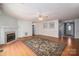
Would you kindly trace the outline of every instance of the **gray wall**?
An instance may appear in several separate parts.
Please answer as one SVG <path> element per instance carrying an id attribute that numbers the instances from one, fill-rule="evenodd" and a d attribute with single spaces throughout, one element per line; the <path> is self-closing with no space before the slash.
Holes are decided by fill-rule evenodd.
<path id="1" fill-rule="evenodd" d="M 75 38 L 79 38 L 79 19 L 75 19 Z"/>
<path id="2" fill-rule="evenodd" d="M 11 17 L 0 11 L 0 26 L 4 26 L 13 27 L 17 27 L 17 20 Z"/>

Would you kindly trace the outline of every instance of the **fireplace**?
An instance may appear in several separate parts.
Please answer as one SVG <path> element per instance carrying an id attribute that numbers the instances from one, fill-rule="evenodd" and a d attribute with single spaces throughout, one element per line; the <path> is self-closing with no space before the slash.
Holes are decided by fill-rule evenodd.
<path id="1" fill-rule="evenodd" d="M 15 40 L 15 33 L 7 33 L 7 42 L 9 42 L 13 40 Z"/>

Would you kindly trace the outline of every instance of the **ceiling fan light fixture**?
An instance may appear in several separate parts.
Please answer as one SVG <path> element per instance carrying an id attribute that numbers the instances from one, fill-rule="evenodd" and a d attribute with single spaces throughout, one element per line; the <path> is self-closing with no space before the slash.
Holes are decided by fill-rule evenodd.
<path id="1" fill-rule="evenodd" d="M 46 15 L 39 14 L 38 16 L 38 20 L 42 21 L 43 20 L 47 19 L 49 17 Z"/>
<path id="2" fill-rule="evenodd" d="M 43 19 L 43 17 L 39 17 L 38 20 L 42 21 Z"/>

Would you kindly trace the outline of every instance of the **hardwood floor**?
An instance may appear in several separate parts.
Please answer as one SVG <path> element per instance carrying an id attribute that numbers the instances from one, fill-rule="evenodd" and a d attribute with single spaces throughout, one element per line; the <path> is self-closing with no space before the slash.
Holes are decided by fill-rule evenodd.
<path id="1" fill-rule="evenodd" d="M 11 42 L 2 46 L 1 47 L 2 50 L 3 48 L 3 52 L 0 52 L 0 55 L 3 56 L 35 56 L 36 54 L 22 42 L 26 41 L 25 40 L 33 38 L 34 37 L 26 37 L 24 38 L 20 38 L 17 40 L 13 42 Z M 62 54 L 62 56 L 79 56 L 79 39 L 75 39 L 70 37 L 66 37 L 62 38 L 64 37 L 58 38 L 56 38 L 44 36 L 38 36 L 40 37 L 49 39 L 53 41 L 57 41 L 57 42 L 66 44 L 66 46 Z M 35 37 L 39 37 L 37 36 L 36 36 Z"/>
<path id="2" fill-rule="evenodd" d="M 79 46 L 78 48 L 79 44 L 79 39 L 75 39 L 70 37 L 66 38 L 62 38 L 61 41 L 65 43 L 66 43 L 66 47 L 63 52 L 62 55 L 65 56 L 79 56 Z"/>
<path id="3" fill-rule="evenodd" d="M 0 52 L 0 55 L 3 56 L 35 56 L 36 54 L 32 52 L 32 50 L 28 48 L 28 47 L 24 45 L 22 41 L 16 40 L 18 41 L 13 42 L 2 47 L 3 51 L 4 52 Z"/>

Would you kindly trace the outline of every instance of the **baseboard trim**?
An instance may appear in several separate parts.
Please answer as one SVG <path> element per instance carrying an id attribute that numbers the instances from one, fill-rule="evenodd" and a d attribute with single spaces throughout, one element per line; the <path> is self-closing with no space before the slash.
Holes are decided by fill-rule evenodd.
<path id="1" fill-rule="evenodd" d="M 75 39 L 79 39 L 79 38 L 75 38 Z"/>
<path id="2" fill-rule="evenodd" d="M 59 37 L 50 36 L 46 35 L 35 35 L 38 36 L 44 36 L 53 38 L 57 38 L 58 40 Z"/>

